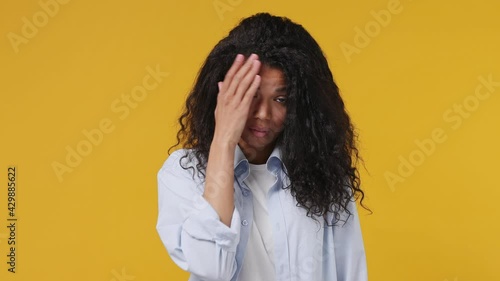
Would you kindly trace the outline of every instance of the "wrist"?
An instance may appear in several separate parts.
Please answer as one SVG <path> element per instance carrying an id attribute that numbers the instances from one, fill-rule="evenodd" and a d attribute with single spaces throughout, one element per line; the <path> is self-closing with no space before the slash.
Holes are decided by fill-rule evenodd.
<path id="1" fill-rule="evenodd" d="M 216 135 L 214 135 L 211 145 L 211 147 L 215 147 L 219 149 L 235 150 L 236 146 L 238 143 L 237 141 L 231 140 L 228 138 L 221 137 Z"/>

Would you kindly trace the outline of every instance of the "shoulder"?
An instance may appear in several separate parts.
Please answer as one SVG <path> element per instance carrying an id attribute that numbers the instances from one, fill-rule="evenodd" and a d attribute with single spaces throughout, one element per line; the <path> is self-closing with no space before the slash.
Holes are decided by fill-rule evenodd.
<path id="1" fill-rule="evenodd" d="M 174 168 L 178 166 L 180 166 L 180 161 L 183 156 L 190 154 L 190 150 L 186 149 L 177 149 L 179 150 L 175 150 L 172 154 L 169 155 L 163 164 L 160 170 L 166 170 Z"/>
<path id="2" fill-rule="evenodd" d="M 168 204 L 174 205 L 183 202 L 187 202 L 197 195 L 201 194 L 203 191 L 203 178 L 195 176 L 199 174 L 195 163 L 190 160 L 195 157 L 191 150 L 187 149 L 179 149 L 170 154 L 161 167 L 157 174 L 158 190 L 160 201 L 167 200 Z"/>
<path id="3" fill-rule="evenodd" d="M 163 164 L 158 173 L 158 177 L 163 178 L 168 176 L 183 177 L 187 177 L 192 178 L 192 174 L 199 174 L 197 166 L 198 161 L 197 161 L 192 149 L 186 149 L 182 148 L 174 151 L 168 157 Z"/>

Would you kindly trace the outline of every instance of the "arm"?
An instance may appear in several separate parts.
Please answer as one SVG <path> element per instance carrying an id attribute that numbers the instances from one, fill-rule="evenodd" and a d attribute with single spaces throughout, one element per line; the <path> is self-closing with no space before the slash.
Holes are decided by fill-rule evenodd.
<path id="1" fill-rule="evenodd" d="M 179 164 L 179 160 L 182 154 L 179 149 L 169 157 L 158 174 L 159 215 L 156 228 L 163 243 L 172 259 L 180 268 L 206 280 L 230 280 L 236 270 L 235 255 L 240 233 L 239 214 L 236 209 L 232 210 L 232 219 L 231 228 L 221 222 L 217 213 L 202 195 L 202 187 L 203 183 L 194 181 L 191 176 L 191 170 L 184 170 Z"/>
<path id="2" fill-rule="evenodd" d="M 234 160 L 235 146 L 223 142 L 216 139 L 215 138 L 211 145 L 207 167 L 205 188 L 203 195 L 204 199 L 214 208 L 219 215 L 222 222 L 228 226 L 231 226 L 231 220 L 234 208 Z"/>
<path id="3" fill-rule="evenodd" d="M 244 63 L 243 56 L 239 55 L 225 76 L 224 82 L 219 82 L 219 90 L 215 115 L 215 130 L 209 153 L 205 180 L 197 182 L 191 178 L 190 170 L 185 170 L 179 165 L 180 153 L 174 152 L 169 158 L 158 174 L 159 198 L 159 213 L 157 229 L 164 244 L 175 263 L 184 270 L 188 271 L 204 280 L 230 280 L 235 273 L 237 268 L 235 257 L 240 235 L 240 216 L 234 205 L 234 151 L 243 131 L 252 99 L 260 83 L 260 76 L 257 75 L 260 65 L 256 55 L 252 56 Z"/>
<path id="4" fill-rule="evenodd" d="M 257 55 L 251 55 L 244 64 L 243 55 L 239 55 L 227 73 L 223 82 L 218 82 L 219 90 L 215 112 L 215 130 L 208 159 L 206 181 L 203 197 L 210 203 L 219 215 L 223 223 L 229 226 L 234 207 L 234 152 L 237 144 L 240 140 L 248 116 L 248 112 L 253 98 L 260 84 L 260 78 L 257 74 L 260 68 L 260 63 Z"/>
<path id="5" fill-rule="evenodd" d="M 348 205 L 348 209 L 351 213 L 347 222 L 343 225 L 343 221 L 339 221 L 337 226 L 333 226 L 333 237 L 334 241 L 337 276 L 339 281 L 364 281 L 368 280 L 367 275 L 366 257 L 359 219 L 355 201 L 350 201 Z M 347 219 L 347 214 L 344 213 L 341 219 L 343 220 Z"/>

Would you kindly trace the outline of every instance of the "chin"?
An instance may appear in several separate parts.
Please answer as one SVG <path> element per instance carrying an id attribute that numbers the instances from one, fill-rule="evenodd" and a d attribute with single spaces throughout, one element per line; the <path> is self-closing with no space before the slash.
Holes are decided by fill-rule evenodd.
<path id="1" fill-rule="evenodd" d="M 245 146 L 253 148 L 257 150 L 261 150 L 268 146 L 270 142 L 268 140 L 261 138 L 257 138 L 251 135 L 250 135 L 241 136 Z"/>

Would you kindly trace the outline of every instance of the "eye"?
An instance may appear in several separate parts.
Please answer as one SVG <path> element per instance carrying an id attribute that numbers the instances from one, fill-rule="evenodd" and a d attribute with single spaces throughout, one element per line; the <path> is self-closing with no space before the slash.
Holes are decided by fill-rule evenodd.
<path id="1" fill-rule="evenodd" d="M 288 100 L 284 97 L 279 97 L 274 100 L 278 102 L 278 103 L 282 103 L 282 104 L 286 103 L 286 100 Z"/>

